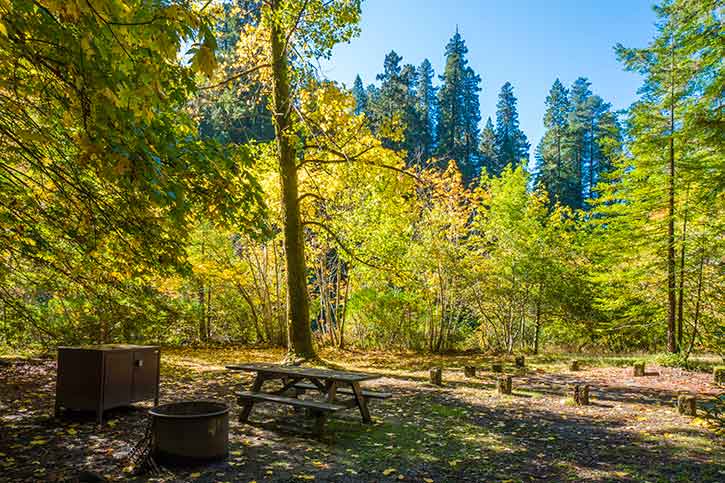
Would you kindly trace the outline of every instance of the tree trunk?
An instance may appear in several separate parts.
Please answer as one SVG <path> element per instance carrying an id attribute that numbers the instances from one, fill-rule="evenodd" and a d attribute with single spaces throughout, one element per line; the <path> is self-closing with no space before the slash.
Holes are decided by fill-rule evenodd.
<path id="1" fill-rule="evenodd" d="M 694 347 L 698 330 L 698 324 L 700 312 L 701 302 L 703 275 L 704 261 L 705 257 L 704 252 L 704 248 L 700 247 L 700 258 L 698 274 L 698 280 L 697 291 L 694 315 L 692 336 L 688 350 L 687 349 L 686 359 L 688 358 Z"/>
<path id="2" fill-rule="evenodd" d="M 668 202 L 667 266 L 668 276 L 668 314 L 667 337 L 667 347 L 669 352 L 676 353 L 678 349 L 675 332 L 676 328 L 675 324 L 676 320 L 676 274 L 675 237 L 675 164 L 674 132 L 675 126 L 674 73 L 674 43 L 672 47 L 671 72 L 671 89 L 669 153 Z"/>
<path id="3" fill-rule="evenodd" d="M 345 286 L 345 292 L 343 300 L 343 304 L 340 317 L 339 332 L 339 348 L 342 349 L 344 348 L 344 332 L 345 324 L 347 313 L 347 306 L 349 298 L 349 292 L 351 281 L 350 276 L 351 268 L 348 264 L 347 274 L 347 278 Z"/>
<path id="4" fill-rule="evenodd" d="M 534 341 L 533 352 L 535 355 L 538 354 L 539 348 L 540 326 L 541 328 L 540 315 L 541 315 L 540 310 L 540 302 L 537 300 L 536 307 L 535 329 L 534 336 Z"/>
<path id="5" fill-rule="evenodd" d="M 199 339 L 203 342 L 207 340 L 206 336 L 207 332 L 205 327 L 206 319 L 206 304 L 205 289 L 203 281 L 200 278 L 199 280 L 197 292 L 197 299 L 199 306 L 199 325 L 198 329 L 199 335 Z"/>
<path id="6" fill-rule="evenodd" d="M 315 359 L 316 355 L 312 342 L 309 314 L 309 304 L 307 288 L 303 232 L 299 206 L 298 177 L 291 129 L 291 104 L 287 53 L 285 49 L 286 37 L 279 24 L 279 18 L 271 21 L 270 36 L 272 59 L 272 88 L 273 120 L 278 156 L 280 175 L 287 273 L 287 313 L 288 359 L 293 361 L 297 359 Z M 280 12 L 280 1 L 272 0 L 271 5 L 274 17 Z"/>
<path id="7" fill-rule="evenodd" d="M 684 285 L 685 263 L 687 232 L 688 213 L 689 185 L 686 190 L 685 199 L 684 214 L 682 236 L 680 251 L 680 264 L 678 298 L 677 321 L 677 344 L 679 352 L 683 350 L 683 340 L 684 336 L 683 331 L 684 303 Z"/>

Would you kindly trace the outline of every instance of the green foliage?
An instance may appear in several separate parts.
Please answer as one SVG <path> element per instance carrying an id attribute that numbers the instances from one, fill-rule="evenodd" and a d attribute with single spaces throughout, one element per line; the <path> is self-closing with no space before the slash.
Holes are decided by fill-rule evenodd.
<path id="1" fill-rule="evenodd" d="M 495 157 L 491 165 L 491 174 L 499 175 L 508 165 L 514 168 L 518 166 L 526 166 L 529 158 L 529 144 L 525 135 L 519 127 L 517 107 L 517 100 L 513 92 L 513 87 L 510 82 L 506 82 L 501 88 L 498 98 L 496 116 L 495 147 Z"/>
<path id="2" fill-rule="evenodd" d="M 661 353 L 656 356 L 654 360 L 657 364 L 667 367 L 671 367 L 687 369 L 692 369 L 693 365 L 689 362 L 688 358 L 685 354 L 679 353 L 675 354 L 667 353 Z"/>

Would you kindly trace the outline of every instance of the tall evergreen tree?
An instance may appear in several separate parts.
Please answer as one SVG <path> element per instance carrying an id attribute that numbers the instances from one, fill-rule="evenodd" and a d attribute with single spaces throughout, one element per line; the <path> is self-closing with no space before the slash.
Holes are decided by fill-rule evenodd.
<path id="1" fill-rule="evenodd" d="M 469 182 L 479 175 L 482 167 L 479 150 L 479 130 L 478 126 L 481 121 L 479 95 L 481 78 L 469 66 L 465 71 L 464 80 L 463 103 L 464 114 L 463 119 L 463 162 L 461 168 L 464 181 Z"/>
<path id="2" fill-rule="evenodd" d="M 416 69 L 411 65 L 401 65 L 402 59 L 394 50 L 386 55 L 384 62 L 384 71 L 376 77 L 381 83 L 379 90 L 375 92 L 369 92 L 367 104 L 374 131 L 394 134 L 380 135 L 384 146 L 396 150 L 405 150 L 408 154 L 408 165 L 415 159 L 420 128 L 415 91 L 417 76 Z"/>
<path id="3" fill-rule="evenodd" d="M 656 8 L 660 20 L 658 37 L 644 49 L 628 49 L 618 45 L 616 50 L 619 58 L 627 68 L 643 75 L 645 80 L 641 89 L 642 99 L 632 107 L 629 133 L 633 139 L 631 150 L 636 157 L 633 169 L 648 181 L 649 186 L 636 186 L 647 202 L 639 204 L 648 214 L 657 213 L 648 224 L 647 229 L 660 228 L 655 233 L 649 232 L 658 257 L 666 263 L 666 334 L 668 352 L 678 352 L 683 328 L 682 317 L 678 321 L 677 257 L 677 231 L 678 203 L 683 194 L 681 170 L 692 162 L 688 158 L 694 146 L 686 129 L 688 114 L 695 102 L 693 96 L 702 92 L 702 87 L 714 81 L 719 83 L 716 105 L 722 106 L 722 78 L 717 77 L 718 68 L 704 68 L 700 56 L 707 56 L 718 43 L 715 39 L 722 36 L 722 2 L 691 2 L 668 0 Z M 703 25 L 710 21 L 712 29 L 695 28 L 695 35 L 688 38 L 683 29 L 697 17 Z M 712 39 L 712 44 L 702 46 L 699 36 Z M 714 18 L 720 17 L 720 24 L 712 24 Z M 680 264 L 685 265 L 684 252 Z M 691 48 L 699 43 L 703 48 Z M 717 63 L 722 66 L 722 56 Z"/>
<path id="4" fill-rule="evenodd" d="M 569 123 L 571 146 L 573 159 L 572 164 L 573 177 L 572 184 L 571 205 L 574 209 L 583 207 L 584 176 L 585 164 L 592 164 L 594 141 L 591 130 L 594 119 L 593 107 L 597 102 L 602 103 L 600 98 L 595 99 L 590 88 L 591 83 L 585 77 L 580 77 L 575 80 L 570 90 L 570 110 L 568 119 Z"/>
<path id="5" fill-rule="evenodd" d="M 568 91 L 557 78 L 550 90 L 545 102 L 546 108 L 544 119 L 546 130 L 539 147 L 540 163 L 536 168 L 537 173 L 536 183 L 546 189 L 552 202 L 557 201 L 570 206 L 575 206 L 579 197 L 576 194 L 576 171 L 573 166 L 571 152 L 571 133 L 569 121 L 571 106 Z"/>
<path id="6" fill-rule="evenodd" d="M 438 116 L 436 145 L 437 155 L 445 160 L 455 160 L 458 164 L 466 182 L 470 182 L 478 173 L 478 123 L 480 119 L 480 112 L 478 108 L 478 97 L 480 78 L 467 64 L 466 55 L 468 50 L 459 32 L 457 30 L 445 48 L 446 64 L 444 72 L 441 77 L 442 85 L 438 93 Z"/>
<path id="7" fill-rule="evenodd" d="M 420 124 L 420 135 L 417 141 L 418 147 L 419 159 L 422 164 L 427 162 L 433 154 L 434 148 L 436 113 L 437 108 L 436 101 L 436 89 L 433 84 L 434 71 L 428 59 L 424 59 L 417 71 L 416 102 L 417 112 Z"/>
<path id="8" fill-rule="evenodd" d="M 481 159 L 481 166 L 486 169 L 489 175 L 497 173 L 499 164 L 497 160 L 496 147 L 496 135 L 493 123 L 489 116 L 481 134 L 481 139 L 479 148 Z"/>
<path id="9" fill-rule="evenodd" d="M 498 175 L 506 165 L 515 167 L 521 164 L 527 165 L 530 145 L 525 135 L 519 127 L 517 107 L 517 100 L 513 92 L 513 88 L 509 81 L 502 86 L 498 97 L 496 119 L 496 165 L 493 174 Z"/>
<path id="10" fill-rule="evenodd" d="M 358 114 L 367 112 L 368 95 L 363 85 L 361 77 L 357 75 L 354 81 L 352 92 L 353 96 L 355 100 L 355 114 Z"/>

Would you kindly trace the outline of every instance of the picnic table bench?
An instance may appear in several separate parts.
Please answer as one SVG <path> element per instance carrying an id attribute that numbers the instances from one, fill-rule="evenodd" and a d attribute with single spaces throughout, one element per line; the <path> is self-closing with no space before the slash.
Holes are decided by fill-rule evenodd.
<path id="1" fill-rule="evenodd" d="M 344 409 L 358 408 L 363 422 L 367 424 L 371 423 L 368 405 L 368 399 L 385 399 L 391 397 L 391 393 L 366 390 L 361 388 L 360 383 L 382 377 L 380 375 L 364 373 L 292 366 L 264 363 L 254 363 L 250 364 L 234 364 L 226 366 L 229 370 L 252 372 L 256 374 L 251 390 L 243 390 L 237 393 L 238 399 L 241 406 L 240 421 L 246 423 L 255 403 L 272 403 L 286 405 L 307 410 L 315 419 L 315 431 L 321 434 L 328 415 Z M 266 381 L 281 381 L 281 387 L 270 391 L 262 391 Z M 317 399 L 303 399 L 299 397 L 304 395 L 311 390 Z"/>

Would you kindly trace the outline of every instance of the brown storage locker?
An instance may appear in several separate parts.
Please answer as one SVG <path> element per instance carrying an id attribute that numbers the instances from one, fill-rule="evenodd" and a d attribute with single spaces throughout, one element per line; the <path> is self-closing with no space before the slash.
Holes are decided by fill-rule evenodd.
<path id="1" fill-rule="evenodd" d="M 55 413 L 58 417 L 61 408 L 79 410 L 96 411 L 99 423 L 102 423 L 103 411 L 120 406 L 127 406 L 135 402 L 153 399 L 154 405 L 158 405 L 159 385 L 160 351 L 159 346 L 146 346 L 118 344 L 94 345 L 93 346 L 59 347 L 56 390 Z"/>

